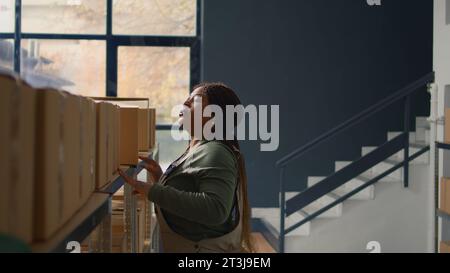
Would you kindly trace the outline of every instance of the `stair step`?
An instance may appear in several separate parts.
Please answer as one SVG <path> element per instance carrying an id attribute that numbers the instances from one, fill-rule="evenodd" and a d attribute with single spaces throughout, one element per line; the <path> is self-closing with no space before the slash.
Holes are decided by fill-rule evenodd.
<path id="1" fill-rule="evenodd" d="M 429 133 L 429 129 L 424 127 L 417 127 L 416 130 L 416 141 L 421 141 L 425 142 L 427 138 L 426 135 L 428 131 Z"/>
<path id="2" fill-rule="evenodd" d="M 304 212 L 308 214 L 312 214 L 316 212 L 325 206 L 336 200 L 339 197 L 332 193 L 328 193 L 310 204 L 302 209 L 303 211 Z M 342 214 L 342 203 L 340 203 L 326 211 L 318 216 L 316 217 L 319 218 L 333 218 L 340 217 Z"/>
<path id="3" fill-rule="evenodd" d="M 361 175 L 355 178 L 356 179 L 363 182 L 367 182 L 371 180 L 376 177 L 376 174 L 372 174 L 370 175 Z M 377 182 L 384 183 L 399 183 L 403 181 L 401 180 L 387 176 L 385 177 L 379 181 Z"/>
<path id="4" fill-rule="evenodd" d="M 332 193 L 328 193 L 310 204 L 302 209 L 301 213 L 311 214 L 317 211 L 332 202 L 336 200 L 338 197 L 337 195 Z M 337 204 L 337 205 L 331 208 L 317 217 L 318 218 L 331 218 L 340 217 L 342 213 L 342 204 Z M 286 201 L 299 194 L 301 192 L 297 192 L 291 191 L 290 192 L 286 192 Z"/>
<path id="5" fill-rule="evenodd" d="M 361 156 L 364 156 L 371 152 L 377 148 L 376 146 L 363 146 L 361 149 Z"/>
<path id="6" fill-rule="evenodd" d="M 388 159 L 381 162 L 372 168 L 372 174 L 380 174 L 386 171 L 399 163 L 403 162 L 403 155 L 398 153 L 394 156 Z M 409 162 L 410 166 L 411 165 L 423 164 L 428 163 L 429 157 L 429 153 L 427 152 L 415 159 Z M 398 179 L 402 180 L 403 178 L 403 168 L 399 168 L 388 175 L 389 176 Z M 417 145 L 419 144 L 412 144 L 411 148 L 415 149 L 420 146 Z M 403 149 L 401 152 L 403 153 Z"/>
<path id="7" fill-rule="evenodd" d="M 381 162 L 372 168 L 373 175 L 374 174 L 380 174 L 386 171 L 394 166 L 399 163 L 400 163 L 400 160 L 399 160 L 388 159 Z M 388 176 L 399 180 L 403 180 L 403 168 L 400 168 L 390 173 Z"/>
<path id="8" fill-rule="evenodd" d="M 356 188 L 362 185 L 363 183 L 362 181 L 355 179 L 353 179 L 348 182 L 334 190 L 332 193 L 336 194 L 338 196 L 342 196 L 350 192 Z M 374 186 L 372 185 L 357 193 L 349 198 L 351 200 L 369 200 L 374 199 Z M 308 187 L 310 187 L 319 182 L 323 180 L 326 177 L 308 177 Z"/>
<path id="9" fill-rule="evenodd" d="M 424 142 L 426 141 L 419 142 L 421 141 L 417 141 L 413 143 L 410 143 L 409 151 L 409 155 L 411 156 L 422 149 L 423 148 L 427 145 L 429 145 Z M 412 163 L 418 162 L 416 163 L 428 163 L 429 161 L 429 153 L 425 153 L 416 158 Z M 361 152 L 362 156 L 366 155 L 367 154 L 377 148 L 378 147 L 370 146 L 363 146 Z M 403 160 L 404 156 L 403 148 L 402 150 L 390 157 L 389 159 L 398 160 Z"/>
<path id="10" fill-rule="evenodd" d="M 252 218 L 258 218 L 262 219 L 265 223 L 270 225 L 274 230 L 278 236 L 280 229 L 280 208 L 252 208 Z M 286 229 L 299 222 L 309 215 L 301 211 L 293 214 L 289 216 L 285 219 L 285 225 Z M 310 233 L 310 223 L 308 222 L 297 228 L 288 234 L 290 236 L 308 236 Z"/>
<path id="11" fill-rule="evenodd" d="M 335 172 L 339 171 L 340 170 L 348 165 L 352 163 L 352 161 L 335 161 Z M 371 170 L 368 170 L 368 171 L 361 173 L 364 174 L 371 174 Z"/>
<path id="12" fill-rule="evenodd" d="M 403 133 L 404 132 L 388 132 L 387 135 L 387 139 L 388 141 L 391 140 L 399 135 Z M 412 143 L 416 142 L 416 133 L 414 132 L 410 132 L 409 135 L 409 142 Z"/>
<path id="13" fill-rule="evenodd" d="M 353 162 L 351 161 L 335 161 L 335 172 L 336 172 L 347 166 Z"/>
<path id="14" fill-rule="evenodd" d="M 428 144 L 424 141 L 417 141 L 413 143 L 410 143 L 409 150 L 409 156 L 411 156 L 427 146 Z M 429 161 L 429 153 L 424 153 L 409 163 L 411 164 L 428 163 Z M 397 153 L 392 157 L 389 159 L 400 161 L 404 159 L 404 151 L 403 149 Z"/>
<path id="15" fill-rule="evenodd" d="M 428 129 L 426 130 L 425 131 L 425 143 L 429 144 L 430 142 L 430 130 Z"/>
<path id="16" fill-rule="evenodd" d="M 416 117 L 416 128 L 423 128 L 430 129 L 430 124 L 427 119 L 429 118 L 427 117 Z"/>

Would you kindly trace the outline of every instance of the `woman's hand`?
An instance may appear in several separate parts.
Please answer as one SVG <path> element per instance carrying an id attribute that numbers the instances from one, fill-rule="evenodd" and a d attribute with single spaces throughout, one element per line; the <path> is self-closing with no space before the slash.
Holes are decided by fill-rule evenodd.
<path id="1" fill-rule="evenodd" d="M 144 162 L 143 166 L 150 174 L 153 181 L 154 182 L 160 181 L 159 180 L 163 173 L 161 168 L 159 164 L 154 160 L 144 157 L 139 156 L 140 159 Z"/>
<path id="2" fill-rule="evenodd" d="M 118 169 L 118 172 L 121 177 L 123 177 L 126 183 L 133 187 L 134 191 L 134 193 L 139 193 L 145 195 L 143 196 L 148 196 L 148 194 L 153 184 L 152 182 L 144 182 L 136 180 L 132 178 L 127 175 L 120 169 Z"/>

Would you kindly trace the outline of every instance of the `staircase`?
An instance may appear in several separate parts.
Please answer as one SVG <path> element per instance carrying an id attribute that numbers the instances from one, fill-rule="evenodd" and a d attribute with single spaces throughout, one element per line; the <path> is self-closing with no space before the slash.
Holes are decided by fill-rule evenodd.
<path id="1" fill-rule="evenodd" d="M 313 233 L 312 229 L 317 228 L 321 224 L 327 224 L 334 219 L 343 217 L 346 212 L 351 214 L 354 206 L 362 206 L 363 201 L 364 203 L 377 198 L 376 193 L 380 191 L 382 195 L 394 184 L 398 186 L 403 184 L 403 170 L 400 168 L 379 181 L 383 184 L 371 185 L 353 195 L 343 202 L 338 204 L 310 221 L 295 229 L 287 235 L 286 241 L 306 241 L 307 239 L 301 237 L 308 237 Z M 400 163 L 403 158 L 403 150 L 402 150 L 364 173 L 356 177 L 338 188 L 315 201 L 301 210 L 294 213 L 286 218 L 286 228 L 288 228 L 304 219 L 308 216 L 348 193 L 349 193 L 372 179 L 394 165 Z M 252 216 L 260 227 L 263 225 L 265 230 L 264 236 L 271 243 L 272 247 L 276 248 L 278 243 L 278 238 L 280 231 L 280 210 L 277 206 L 273 208 L 252 208 Z M 429 145 L 429 125 L 425 117 L 416 117 L 416 132 L 410 132 L 410 155 L 414 154 Z M 411 163 L 411 169 L 425 167 L 429 165 L 429 151 L 414 159 Z M 310 176 L 308 179 L 308 188 L 323 180 L 326 177 Z M 335 161 L 335 171 L 338 171 L 344 167 L 349 165 L 352 161 Z M 288 247 L 285 252 L 301 252 L 305 251 L 306 247 L 300 248 L 299 242 L 296 246 Z M 377 147 L 365 146 L 361 148 L 361 157 L 372 151 Z M 286 201 L 297 195 L 301 192 L 286 192 Z M 387 132 L 387 139 L 389 140 L 401 133 L 398 132 Z M 316 252 L 321 250 L 313 248 Z"/>
<path id="2" fill-rule="evenodd" d="M 414 180 L 420 177 L 418 181 L 414 181 L 415 185 L 424 186 L 423 180 L 427 178 L 426 174 L 429 168 L 429 146 L 430 126 L 425 117 L 416 117 L 416 132 L 409 132 L 409 96 L 418 88 L 432 81 L 434 74 L 430 74 L 418 80 L 360 114 L 293 152 L 278 162 L 281 167 L 280 176 L 280 201 L 281 207 L 265 208 L 252 208 L 253 225 L 278 252 L 286 252 L 321 251 L 316 246 L 321 245 L 319 236 L 324 237 L 329 236 L 340 237 L 339 231 L 343 235 L 367 215 L 373 212 L 374 219 L 379 218 L 375 204 L 380 208 L 391 201 L 385 197 L 376 195 L 383 189 L 380 194 L 388 197 L 386 188 L 390 186 L 399 197 L 414 205 L 418 201 L 402 196 L 409 193 L 404 189 L 409 187 L 409 179 Z M 283 170 L 286 165 L 323 141 L 370 116 L 399 99 L 405 99 L 405 130 L 401 132 L 387 132 L 387 142 L 377 147 L 367 146 L 361 148 L 361 158 L 354 161 L 335 161 L 335 173 L 327 177 L 308 176 L 307 189 L 301 192 L 288 192 L 284 191 Z M 388 207 L 386 215 L 388 220 L 391 211 L 397 214 L 402 213 Z M 324 225 L 333 226 L 333 221 L 336 229 L 328 230 Z M 403 192 L 396 192 L 394 184 L 400 187 Z M 367 211 L 356 212 L 359 207 L 363 208 Z M 365 219 L 368 224 L 372 219 Z M 405 161 L 406 152 L 408 156 Z"/>

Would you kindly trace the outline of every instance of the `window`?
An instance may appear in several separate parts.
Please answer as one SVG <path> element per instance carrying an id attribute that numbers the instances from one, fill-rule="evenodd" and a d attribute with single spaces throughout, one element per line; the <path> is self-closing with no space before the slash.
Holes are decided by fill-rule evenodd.
<path id="1" fill-rule="evenodd" d="M 105 89 L 106 53 L 105 55 L 106 46 L 105 41 L 89 40 L 47 40 L 26 39 L 22 40 L 21 61 L 21 75 L 28 83 L 35 87 L 51 87 L 68 91 L 75 94 L 90 96 L 104 96 L 106 88 Z"/>
<path id="2" fill-rule="evenodd" d="M 11 39 L 0 39 L 0 71 L 3 70 L 9 71 L 13 70 L 14 62 L 14 41 Z"/>
<path id="3" fill-rule="evenodd" d="M 151 35 L 174 36 L 195 36 L 196 32 L 196 12 L 197 6 L 195 0 L 137 0 L 133 1 L 125 0 L 114 0 L 113 11 L 113 34 Z"/>
<path id="4" fill-rule="evenodd" d="M 78 34 L 82 33 L 91 34 L 106 34 L 106 0 L 22 0 L 22 31 L 26 33 L 69 33 Z"/>
<path id="5" fill-rule="evenodd" d="M 0 0 L 0 33 L 2 32 L 6 33 L 10 33 L 14 32 L 15 20 L 14 21 L 15 9 L 15 0 Z"/>
<path id="6" fill-rule="evenodd" d="M 157 115 L 157 122 L 163 124 L 170 124 L 176 121 L 179 117 L 171 117 L 171 108 L 177 104 L 182 104 L 188 96 L 189 92 L 189 63 L 190 49 L 185 47 L 145 47 L 125 46 L 118 49 L 118 96 L 123 97 L 148 97 L 150 100 L 150 106 L 158 108 Z"/>
<path id="7" fill-rule="evenodd" d="M 157 134 L 161 149 L 159 154 L 161 162 L 170 162 L 183 152 L 187 144 L 183 142 L 175 142 L 171 137 L 169 125 L 176 119 L 170 116 L 172 107 L 183 102 L 188 96 L 193 86 L 200 81 L 200 0 L 15 0 L 0 0 L 0 70 L 13 70 L 31 84 L 38 87 L 50 86 L 63 89 L 73 93 L 88 96 L 106 96 L 149 97 L 152 105 L 157 108 Z M 18 7 L 16 19 L 16 2 L 22 5 Z M 15 27 L 16 21 L 21 23 Z"/>
<path id="8" fill-rule="evenodd" d="M 175 141 L 171 136 L 171 130 L 158 130 L 156 134 L 156 139 L 158 140 L 159 150 L 159 162 L 163 170 L 166 170 L 169 165 L 175 160 L 185 151 L 188 146 L 188 141 Z"/>

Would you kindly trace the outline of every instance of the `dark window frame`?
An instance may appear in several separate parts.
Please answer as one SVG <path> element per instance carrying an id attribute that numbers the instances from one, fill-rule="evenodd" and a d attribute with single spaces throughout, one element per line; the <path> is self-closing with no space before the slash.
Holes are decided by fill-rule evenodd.
<path id="1" fill-rule="evenodd" d="M 65 39 L 74 40 L 98 40 L 106 42 L 106 96 L 117 97 L 117 75 L 118 71 L 117 64 L 118 46 L 141 46 L 186 47 L 190 47 L 190 81 L 189 92 L 192 92 L 192 88 L 200 82 L 201 72 L 201 61 L 202 7 L 202 0 L 196 0 L 196 36 L 166 36 L 144 35 L 113 35 L 112 30 L 112 24 L 113 0 L 106 0 L 106 33 L 98 35 L 88 34 L 61 34 L 39 33 L 22 33 L 21 29 L 22 5 L 22 0 L 15 0 L 15 24 L 14 33 L 0 33 L 0 39 L 14 39 L 14 71 L 20 75 L 20 61 L 21 39 L 38 39 L 61 40 Z M 170 130 L 172 125 L 166 124 L 157 124 L 157 130 Z"/>

